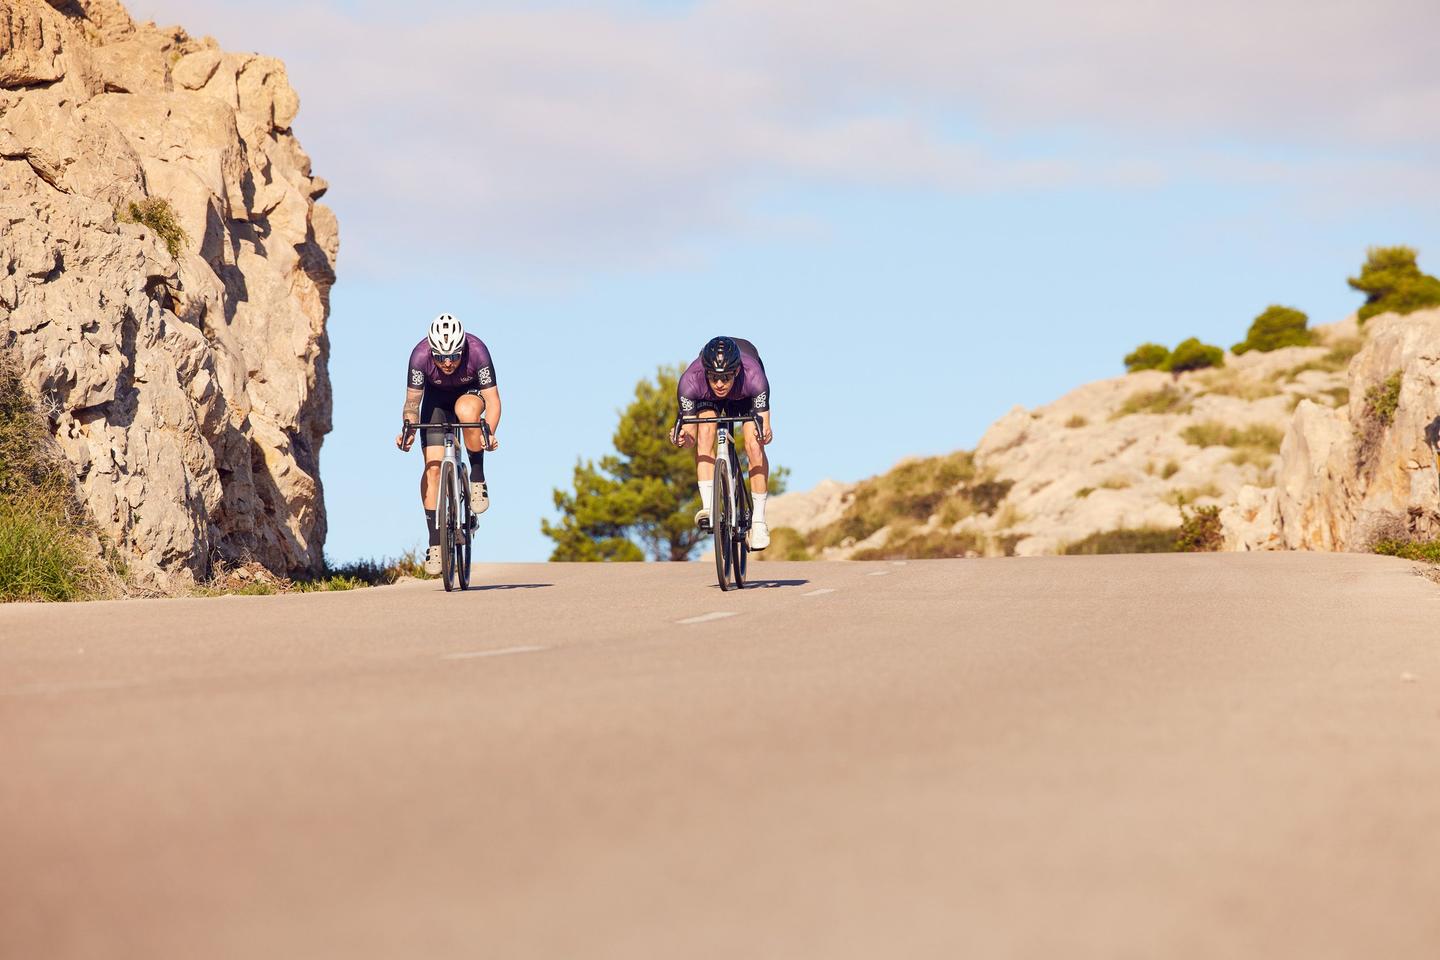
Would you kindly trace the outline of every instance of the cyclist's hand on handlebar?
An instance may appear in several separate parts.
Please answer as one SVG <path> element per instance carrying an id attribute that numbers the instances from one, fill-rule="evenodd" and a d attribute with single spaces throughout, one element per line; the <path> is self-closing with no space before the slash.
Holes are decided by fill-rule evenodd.
<path id="1" fill-rule="evenodd" d="M 773 439 L 773 431 L 762 427 L 760 438 L 762 445 L 767 445 L 771 443 Z"/>
<path id="2" fill-rule="evenodd" d="M 416 432 L 412 427 L 407 425 L 396 438 L 396 447 L 402 451 L 407 452 L 413 447 Z"/>
<path id="3" fill-rule="evenodd" d="M 491 433 L 488 439 L 488 444 L 486 448 L 489 451 L 494 451 L 498 449 L 499 445 L 498 437 Z"/>
<path id="4" fill-rule="evenodd" d="M 688 433 L 678 423 L 671 431 L 670 439 L 673 445 L 682 448 L 689 446 L 693 440 Z"/>

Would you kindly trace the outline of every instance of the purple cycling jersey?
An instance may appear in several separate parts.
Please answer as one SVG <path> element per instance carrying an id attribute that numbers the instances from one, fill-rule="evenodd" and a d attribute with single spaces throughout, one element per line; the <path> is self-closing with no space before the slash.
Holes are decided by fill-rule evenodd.
<path id="1" fill-rule="evenodd" d="M 429 387 L 451 390 L 479 387 L 483 389 L 496 386 L 493 364 L 487 347 L 477 336 L 466 333 L 464 357 L 453 373 L 447 375 L 440 370 L 432 355 L 428 339 L 422 339 L 411 352 L 407 375 L 407 387 L 414 389 Z"/>
<path id="2" fill-rule="evenodd" d="M 734 384 L 726 397 L 722 399 L 711 390 L 700 358 L 696 358 L 681 375 L 677 388 L 679 411 L 682 416 L 694 415 L 700 409 L 725 405 L 733 410 L 738 401 L 750 401 L 752 413 L 769 411 L 769 386 L 763 365 L 753 347 L 746 341 L 737 341 L 741 357 L 741 367 Z"/>

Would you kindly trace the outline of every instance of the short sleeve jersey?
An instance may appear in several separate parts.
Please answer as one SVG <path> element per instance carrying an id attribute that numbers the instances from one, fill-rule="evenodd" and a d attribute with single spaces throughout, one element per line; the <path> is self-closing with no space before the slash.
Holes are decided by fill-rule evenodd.
<path id="1" fill-rule="evenodd" d="M 701 359 L 697 357 L 687 368 L 679 379 L 677 390 L 679 411 L 682 416 L 690 415 L 707 407 L 718 407 L 723 404 L 734 409 L 734 405 L 741 401 L 750 400 L 752 413 L 769 411 L 769 383 L 763 365 L 753 347 L 746 341 L 737 341 L 741 356 L 741 367 L 735 383 L 727 396 L 723 400 L 714 394 L 707 380 Z"/>
<path id="2" fill-rule="evenodd" d="M 421 340 L 411 352 L 407 374 L 407 388 L 418 389 L 431 387 L 442 390 L 460 390 L 477 387 L 488 388 L 497 386 L 493 363 L 487 347 L 477 336 L 466 333 L 465 338 L 465 354 L 455 371 L 448 375 L 442 372 L 432 356 L 428 338 Z"/>

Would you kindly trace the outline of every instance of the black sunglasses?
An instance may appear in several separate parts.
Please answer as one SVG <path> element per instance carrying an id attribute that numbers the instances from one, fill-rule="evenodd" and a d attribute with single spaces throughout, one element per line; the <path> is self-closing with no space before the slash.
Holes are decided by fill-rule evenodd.
<path id="1" fill-rule="evenodd" d="M 733 382 L 736 378 L 736 373 L 708 373 L 707 379 L 714 382 L 723 384 Z"/>
<path id="2" fill-rule="evenodd" d="M 436 362 L 455 362 L 461 359 L 463 355 L 463 351 L 458 351 L 453 353 L 445 354 L 432 353 L 432 356 Z"/>

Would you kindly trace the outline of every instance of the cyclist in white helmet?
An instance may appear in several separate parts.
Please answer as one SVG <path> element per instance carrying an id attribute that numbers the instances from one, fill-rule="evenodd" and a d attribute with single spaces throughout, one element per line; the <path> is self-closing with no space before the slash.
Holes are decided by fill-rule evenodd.
<path id="1" fill-rule="evenodd" d="M 501 404 L 492 360 L 487 347 L 477 336 L 465 333 L 459 320 L 449 314 L 440 314 L 430 325 L 429 334 L 412 349 L 407 374 L 407 390 L 403 416 L 406 423 L 417 424 L 449 421 L 478 422 L 482 415 L 491 430 L 490 451 L 498 447 L 497 433 L 501 414 Z M 444 437 L 441 429 L 423 429 L 424 470 L 421 480 L 421 496 L 427 524 L 428 542 L 425 570 L 433 576 L 441 571 L 440 535 L 435 521 L 441 462 L 444 455 Z M 488 510 L 489 502 L 484 470 L 484 439 L 480 428 L 464 429 L 464 442 L 470 465 L 471 509 L 477 515 Z M 396 439 L 397 447 L 407 452 L 414 443 L 415 433 L 402 433 Z"/>

